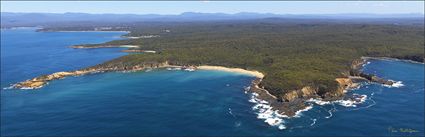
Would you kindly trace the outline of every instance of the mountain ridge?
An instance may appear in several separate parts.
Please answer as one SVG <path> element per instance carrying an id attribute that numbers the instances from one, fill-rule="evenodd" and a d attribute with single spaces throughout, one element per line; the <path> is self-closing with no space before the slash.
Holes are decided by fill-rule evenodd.
<path id="1" fill-rule="evenodd" d="M 186 12 L 176 15 L 147 14 L 111 14 L 113 13 L 96 14 L 72 12 L 62 13 L 27 13 L 5 12 L 1 12 L 1 21 L 2 27 L 30 26 L 43 25 L 48 23 L 69 22 L 113 22 L 126 23 L 131 22 L 154 21 L 207 21 L 230 20 L 262 19 L 265 18 L 277 18 L 300 19 L 331 19 L 335 20 L 343 19 L 341 20 L 360 19 L 394 19 L 398 18 L 423 20 L 424 14 L 417 13 L 403 14 L 363 14 L 357 13 L 335 14 L 283 14 L 265 13 L 245 12 L 241 12 L 232 14 L 222 13 L 212 13 L 190 12 Z"/>

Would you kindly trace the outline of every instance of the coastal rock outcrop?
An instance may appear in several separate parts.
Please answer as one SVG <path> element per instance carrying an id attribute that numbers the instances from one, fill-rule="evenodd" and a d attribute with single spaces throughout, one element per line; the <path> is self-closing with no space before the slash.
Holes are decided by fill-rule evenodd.
<path id="1" fill-rule="evenodd" d="M 78 76 L 93 73 L 103 72 L 114 71 L 135 71 L 142 70 L 150 68 L 155 68 L 166 67 L 170 66 L 167 61 L 162 63 L 157 63 L 143 64 L 131 66 L 132 67 L 126 66 L 97 66 L 81 70 L 66 72 L 57 72 L 52 74 L 40 76 L 35 78 L 31 79 L 12 85 L 13 88 L 28 89 L 35 89 L 40 88 L 46 84 L 50 81 L 58 79 L 61 79 L 70 76 Z"/>
<path id="2" fill-rule="evenodd" d="M 338 87 L 333 91 L 327 91 L 322 94 L 320 91 L 319 87 L 311 86 L 306 86 L 300 89 L 288 91 L 284 94 L 278 97 L 271 94 L 266 90 L 257 86 L 261 83 L 261 79 L 259 78 L 253 81 L 249 91 L 259 94 L 256 97 L 269 103 L 273 110 L 275 110 L 279 113 L 286 116 L 291 117 L 296 115 L 298 111 L 303 110 L 309 106 L 305 103 L 310 99 L 315 99 L 319 98 L 325 101 L 333 101 L 345 98 L 345 91 L 348 89 L 355 88 L 359 86 L 359 84 L 354 82 L 349 76 L 345 78 L 338 78 L 334 80 L 338 83 Z"/>
<path id="3" fill-rule="evenodd" d="M 362 59 L 358 59 L 353 61 L 351 66 L 350 75 L 353 76 L 361 77 L 366 79 L 372 82 L 380 83 L 381 84 L 390 85 L 390 86 L 394 84 L 394 82 L 389 80 L 384 79 L 372 74 L 368 74 L 361 71 L 361 67 L 365 64 L 367 59 L 363 58 Z"/>
<path id="4" fill-rule="evenodd" d="M 293 90 L 284 94 L 281 100 L 284 102 L 291 102 L 297 99 L 301 98 L 305 98 L 318 97 L 317 91 L 318 93 L 318 88 L 314 88 L 310 86 L 306 86 L 298 90 Z"/>
<path id="5" fill-rule="evenodd" d="M 273 110 L 277 110 L 280 114 L 285 115 L 289 117 L 296 115 L 297 111 L 307 108 L 306 102 L 310 99 L 320 99 L 324 101 L 334 101 L 339 100 L 345 98 L 350 98 L 345 95 L 347 89 L 352 89 L 356 88 L 360 85 L 359 82 L 367 80 L 367 81 L 379 83 L 388 85 L 392 85 L 394 83 L 392 81 L 383 79 L 371 74 L 367 74 L 361 71 L 361 69 L 366 62 L 366 59 L 359 59 L 353 61 L 351 65 L 351 69 L 345 77 L 337 78 L 334 80 L 337 82 L 337 86 L 335 90 L 329 91 L 320 91 L 323 90 L 316 86 L 306 86 L 296 90 L 287 91 L 283 94 L 279 96 L 275 96 L 271 94 L 265 89 L 259 87 L 262 79 L 259 78 L 253 81 L 251 86 L 250 91 L 258 94 L 257 98 L 268 102 L 273 108 Z"/>
<path id="6" fill-rule="evenodd" d="M 256 78 L 252 83 L 249 91 L 254 93 L 257 94 L 257 98 L 264 101 L 268 102 L 271 107 L 272 105 L 272 110 L 278 111 L 278 113 L 291 117 L 297 114 L 295 113 L 300 110 L 304 109 L 308 106 L 304 102 L 309 98 L 314 97 L 318 97 L 316 93 L 317 89 L 307 86 L 299 90 L 295 90 L 288 92 L 282 96 L 278 97 L 275 96 L 271 94 L 265 89 L 262 87 L 260 88 L 259 86 L 262 80 L 262 78 Z"/>
<path id="7" fill-rule="evenodd" d="M 52 80 L 59 79 L 69 76 L 76 76 L 85 74 L 93 72 L 92 70 L 86 70 L 84 71 L 63 72 L 57 72 L 49 75 L 45 75 L 21 82 L 14 85 L 13 86 L 14 88 L 33 89 L 40 88 L 44 85 L 48 83 L 47 82 Z"/>
<path id="8" fill-rule="evenodd" d="M 353 79 L 349 77 L 350 78 L 337 78 L 336 80 L 338 83 L 339 84 L 338 91 L 342 91 L 348 89 L 352 89 L 357 87 L 360 85 L 357 83 L 353 82 Z"/>

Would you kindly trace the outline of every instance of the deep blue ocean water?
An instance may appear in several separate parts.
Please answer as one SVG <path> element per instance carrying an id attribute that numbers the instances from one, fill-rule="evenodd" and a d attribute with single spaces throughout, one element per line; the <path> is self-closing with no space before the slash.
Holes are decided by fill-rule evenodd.
<path id="1" fill-rule="evenodd" d="M 78 136 L 87 135 L 96 136 L 165 135 L 184 136 L 188 135 L 197 136 L 203 135 L 218 136 L 228 135 L 261 136 L 309 135 L 319 136 L 324 135 L 424 135 L 424 65 L 400 61 L 380 60 L 371 60 L 369 64 L 365 66 L 364 71 L 386 78 L 401 82 L 405 86 L 397 87 L 385 87 L 381 85 L 364 83 L 362 87 L 347 94 L 367 95 L 364 102 L 355 106 L 344 106 L 337 103 L 322 105 L 311 103 L 313 109 L 300 113 L 299 118 L 283 119 L 286 129 L 280 129 L 276 126 L 271 126 L 258 117 L 258 111 L 252 109 L 256 104 L 249 102 L 252 95 L 244 92 L 244 88 L 248 86 L 254 78 L 249 76 L 225 72 L 199 70 L 194 72 L 157 70 L 147 72 L 143 71 L 130 73 L 116 72 L 75 77 L 71 77 L 51 82 L 43 88 L 33 90 L 3 89 L 11 84 L 41 75 L 59 71 L 74 70 L 90 66 L 124 55 L 118 48 L 100 49 L 72 49 L 67 47 L 75 44 L 90 43 L 98 43 L 118 39 L 124 32 L 34 32 L 34 29 L 19 29 L 15 30 L 1 30 L 1 135 L 19 135 L 52 136 L 67 135 Z M 405 131 L 418 131 L 412 133 Z"/>

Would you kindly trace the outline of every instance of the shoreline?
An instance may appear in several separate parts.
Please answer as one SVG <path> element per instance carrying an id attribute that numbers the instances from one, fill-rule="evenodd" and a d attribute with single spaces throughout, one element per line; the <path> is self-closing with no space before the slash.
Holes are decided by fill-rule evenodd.
<path id="1" fill-rule="evenodd" d="M 81 31 L 68 31 L 64 30 L 60 31 L 54 31 L 42 30 L 38 31 L 41 32 L 122 32 L 129 33 L 132 31 L 111 31 L 113 30 L 105 31 L 97 31 L 93 30 Z M 124 38 L 126 37 L 124 36 L 119 36 Z"/>
<path id="2" fill-rule="evenodd" d="M 49 81 L 61 79 L 71 76 L 80 76 L 88 74 L 100 73 L 107 72 L 130 71 L 139 71 L 147 69 L 163 68 L 170 67 L 176 67 L 167 63 L 169 62 L 162 62 L 164 63 L 151 64 L 147 64 L 137 65 L 130 68 L 116 67 L 99 67 L 101 68 L 92 67 L 84 69 L 73 71 L 68 71 L 56 72 L 51 74 L 45 75 L 43 75 L 14 84 L 11 85 L 11 88 L 24 89 L 36 89 L 41 88 L 45 85 L 48 84 Z"/>
<path id="3" fill-rule="evenodd" d="M 207 65 L 195 66 L 186 66 L 170 65 L 167 60 L 166 62 L 156 64 L 144 65 L 139 65 L 129 68 L 90 68 L 74 71 L 62 72 L 58 72 L 47 75 L 43 75 L 14 84 L 8 88 L 23 89 L 27 90 L 30 89 L 38 89 L 48 84 L 49 81 L 63 79 L 67 77 L 74 76 L 74 77 L 79 76 L 90 74 L 109 72 L 117 72 L 121 71 L 126 72 L 131 72 L 140 71 L 148 69 L 174 68 L 180 68 L 179 70 L 193 69 L 204 70 L 213 70 L 248 75 L 256 77 L 251 83 L 249 91 L 253 93 L 258 94 L 257 98 L 260 100 L 264 100 L 267 101 L 273 110 L 281 110 L 282 113 L 286 111 L 278 107 L 276 103 L 271 102 L 277 102 L 278 98 L 270 93 L 265 89 L 258 87 L 265 75 L 259 71 L 253 70 L 247 70 L 240 68 L 233 68 L 221 66 L 211 66 Z M 294 113 L 295 115 L 298 109 L 303 109 L 306 107 L 302 107 L 297 109 Z M 291 112 L 288 116 L 292 116 Z"/>
<path id="4" fill-rule="evenodd" d="M 76 49 L 89 49 L 104 48 L 137 48 L 140 46 L 138 45 L 104 45 L 88 46 L 83 46 L 76 45 L 72 46 L 68 46 L 71 48 Z"/>
<path id="5" fill-rule="evenodd" d="M 408 59 L 402 59 L 390 57 L 374 57 L 362 56 L 361 59 L 370 60 L 384 60 L 395 61 L 399 61 L 411 63 L 418 64 L 425 64 L 425 62 L 421 62 Z"/>
<path id="6" fill-rule="evenodd" d="M 25 27 L 5 27 L 0 29 L 2 30 L 6 30 L 23 29 L 35 29 L 35 31 L 40 32 L 120 32 L 131 33 L 131 31 L 117 30 L 104 30 L 106 31 L 98 30 L 42 30 L 45 28 L 41 26 L 27 26 Z M 121 36 L 124 38 L 127 36 Z"/>
<path id="7" fill-rule="evenodd" d="M 257 77 L 258 78 L 262 78 L 260 79 L 264 78 L 264 74 L 258 71 L 252 70 L 247 70 L 240 68 L 232 68 L 220 66 L 214 66 L 204 65 L 200 65 L 202 66 L 197 66 L 196 69 L 205 70 L 215 70 L 228 72 L 232 72 L 237 73 L 244 74 Z"/>
<path id="8" fill-rule="evenodd" d="M 296 116 L 298 111 L 302 110 L 309 106 L 306 105 L 309 99 L 318 99 L 326 101 L 332 101 L 344 98 L 346 90 L 353 89 L 359 86 L 358 81 L 368 80 L 363 77 L 357 76 L 349 76 L 345 78 L 336 78 L 335 81 L 337 81 L 339 86 L 337 90 L 331 92 L 336 95 L 320 96 L 317 93 L 318 88 L 314 87 L 306 86 L 300 89 L 286 92 L 283 96 L 277 97 L 273 95 L 263 87 L 260 87 L 262 81 L 265 76 L 265 74 L 255 70 L 248 70 L 240 68 L 235 68 L 220 66 L 205 65 L 195 66 L 196 65 L 187 66 L 170 65 L 168 61 L 160 63 L 150 63 L 145 64 L 141 63 L 130 67 L 118 67 L 114 66 L 104 67 L 92 67 L 75 71 L 62 72 L 58 72 L 47 75 L 38 76 L 38 77 L 14 84 L 11 86 L 12 88 L 27 89 L 35 89 L 40 88 L 47 84 L 50 81 L 60 79 L 70 76 L 79 76 L 88 74 L 108 72 L 117 72 L 122 71 L 129 72 L 140 71 L 148 69 L 171 68 L 181 68 L 178 70 L 186 70 L 190 71 L 199 70 L 214 70 L 235 73 L 253 76 L 256 78 L 251 82 L 249 92 L 257 95 L 256 98 L 263 101 L 267 102 L 266 104 L 270 106 L 270 109 L 281 115 L 284 115 L 288 117 L 292 117 Z M 361 58 L 361 61 L 355 63 L 355 68 L 362 67 L 366 62 L 366 58 Z"/>
<path id="9" fill-rule="evenodd" d="M 279 109 L 276 103 L 274 102 L 277 102 L 278 98 L 265 89 L 259 87 L 260 84 L 265 75 L 262 73 L 258 71 L 254 70 L 248 70 L 240 68 L 233 68 L 221 66 L 217 66 L 201 65 L 202 66 L 198 66 L 195 68 L 202 70 L 214 70 L 227 72 L 243 74 L 252 76 L 257 77 L 251 83 L 249 87 L 249 91 L 256 95 L 255 98 L 258 100 L 267 102 L 264 104 L 266 104 L 270 105 L 270 109 L 272 110 L 284 112 L 286 111 L 284 110 Z M 279 112 L 275 112 L 278 113 L 279 115 Z M 285 114 L 280 114 L 283 115 Z M 284 115 L 287 116 L 289 115 Z"/>
<path id="10" fill-rule="evenodd" d="M 29 27 L 5 27 L 0 29 L 3 30 L 9 30 L 24 29 L 36 29 L 34 30 L 42 29 L 42 27 L 38 26 L 31 26 Z"/>
<path id="11" fill-rule="evenodd" d="M 248 70 L 243 69 L 239 68 L 231 68 L 220 66 L 208 66 L 210 65 L 193 66 L 185 67 L 187 66 L 170 65 L 167 61 L 160 63 L 147 65 L 147 64 L 138 65 L 128 68 L 119 68 L 115 67 L 105 68 L 90 68 L 73 71 L 66 71 L 51 73 L 53 74 L 43 75 L 17 83 L 12 85 L 13 88 L 28 89 L 35 89 L 43 87 L 49 81 L 60 79 L 70 76 L 79 76 L 89 74 L 107 72 L 131 71 L 141 71 L 147 69 L 173 68 L 183 68 L 181 69 L 188 68 L 203 70 L 212 70 L 223 71 L 227 72 L 243 74 L 253 76 L 261 80 L 264 76 L 264 74 L 258 71 Z"/>

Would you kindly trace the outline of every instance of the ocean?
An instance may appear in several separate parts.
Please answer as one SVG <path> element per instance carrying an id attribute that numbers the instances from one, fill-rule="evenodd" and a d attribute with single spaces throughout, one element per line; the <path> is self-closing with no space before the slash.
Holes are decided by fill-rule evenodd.
<path id="1" fill-rule="evenodd" d="M 159 70 L 132 72 L 114 72 L 72 77 L 50 82 L 42 88 L 33 90 L 7 89 L 12 84 L 44 74 L 49 74 L 54 72 L 76 70 L 97 64 L 127 54 L 120 52 L 121 48 L 87 49 L 73 49 L 68 47 L 75 44 L 98 43 L 119 39 L 125 32 L 35 32 L 34 27 L 24 29 L 1 30 L 1 136 L 139 136 L 143 135 L 150 136 L 282 136 L 294 135 L 311 136 L 336 136 L 347 135 L 354 136 L 371 135 L 375 136 L 398 135 L 407 135 L 424 136 L 424 65 L 402 61 L 390 60 L 370 60 L 368 64 L 364 66 L 364 71 L 375 74 L 381 77 L 397 81 L 397 85 L 390 88 L 379 84 L 363 83 L 359 89 L 348 91 L 348 94 L 357 94 L 364 98 L 361 103 L 347 101 L 325 102 L 317 100 L 312 100 L 308 103 L 310 107 L 293 118 L 289 118 L 274 116 L 264 109 L 251 93 L 245 91 L 254 77 L 229 72 L 198 70 L 193 72 L 163 69 Z M 270 125 L 267 121 L 277 119 L 283 121 L 276 125 Z"/>

